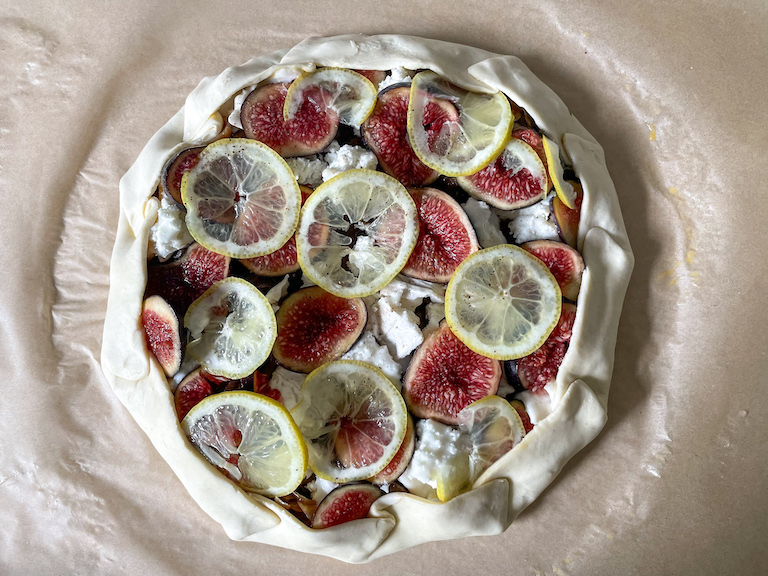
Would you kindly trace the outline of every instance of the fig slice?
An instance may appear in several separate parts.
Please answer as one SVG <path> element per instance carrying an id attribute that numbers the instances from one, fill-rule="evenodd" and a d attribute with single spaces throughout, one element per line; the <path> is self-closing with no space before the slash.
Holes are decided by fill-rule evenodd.
<path id="1" fill-rule="evenodd" d="M 461 187 L 469 194 L 497 208 L 504 210 L 511 210 L 525 207 L 537 203 L 545 197 L 549 185 L 546 167 L 536 150 L 520 137 L 520 131 L 513 131 L 512 136 L 498 157 L 487 166 L 474 174 L 457 179 Z"/>
<path id="2" fill-rule="evenodd" d="M 532 423 L 523 403 L 519 400 L 511 400 L 510 404 L 517 412 L 523 424 L 526 434 L 533 430 L 534 426 Z"/>
<path id="3" fill-rule="evenodd" d="M 151 296 L 144 301 L 142 312 L 142 322 L 148 347 L 154 355 L 168 377 L 172 377 L 179 369 L 181 361 L 181 346 L 178 317 L 166 300 L 159 296 Z"/>
<path id="4" fill-rule="evenodd" d="M 174 403 L 179 421 L 183 420 L 187 413 L 204 398 L 213 394 L 212 386 L 204 371 L 197 369 L 185 377 L 178 386 L 174 394 Z"/>
<path id="5" fill-rule="evenodd" d="M 184 175 L 197 165 L 200 154 L 205 146 L 184 149 L 170 159 L 166 164 L 162 172 L 160 180 L 160 185 L 161 189 L 165 194 L 169 194 L 178 204 L 183 204 L 181 192 L 181 183 Z"/>
<path id="6" fill-rule="evenodd" d="M 524 388 L 536 394 L 546 394 L 545 385 L 555 381 L 560 366 L 567 351 L 576 315 L 577 306 L 567 303 L 562 306 L 561 316 L 555 328 L 543 345 L 531 354 L 518 360 L 518 376 Z"/>
<path id="7" fill-rule="evenodd" d="M 274 252 L 262 256 L 240 260 L 241 263 L 252 272 L 261 276 L 273 277 L 280 276 L 299 270 L 300 268 L 297 257 L 295 233 L 284 245 Z M 302 198 L 302 205 L 313 191 L 312 189 L 306 186 L 300 185 L 300 189 Z"/>
<path id="8" fill-rule="evenodd" d="M 319 287 L 315 286 L 297 291 L 284 301 L 277 313 L 277 338 L 272 352 L 277 362 L 290 370 L 297 372 L 308 373 L 326 363 L 340 358 L 357 340 L 365 327 L 367 319 L 367 309 L 361 297 L 348 299 L 332 295 Z"/>
<path id="9" fill-rule="evenodd" d="M 340 486 L 329 493 L 319 504 L 312 521 L 312 527 L 317 529 L 326 528 L 366 517 L 372 505 L 383 493 L 379 488 L 368 483 L 353 483 Z"/>
<path id="10" fill-rule="evenodd" d="M 403 396 L 411 413 L 420 418 L 432 418 L 447 424 L 457 425 L 459 412 L 473 402 L 497 392 L 501 376 L 501 365 L 499 361 L 488 358 L 473 351 L 457 338 L 450 329 L 446 322 L 442 322 L 439 328 L 423 342 L 416 352 L 408 367 L 403 386 Z"/>
<path id="11" fill-rule="evenodd" d="M 447 194 L 434 188 L 418 188 L 409 190 L 416 204 L 419 221 L 419 235 L 414 249 L 406 265 L 401 272 L 408 276 L 432 282 L 447 283 L 460 263 L 471 254 L 477 251 L 479 247 L 475 232 L 467 215 L 459 204 Z"/>
<path id="12" fill-rule="evenodd" d="M 387 74 L 387 70 L 360 70 L 356 69 L 355 72 L 362 75 L 372 82 L 376 87 L 386 78 Z"/>
<path id="13" fill-rule="evenodd" d="M 409 142 L 407 135 L 407 115 L 410 96 L 410 86 L 404 86 L 389 90 L 380 94 L 373 112 L 362 125 L 362 133 L 367 145 L 376 155 L 383 170 L 406 186 L 423 186 L 434 182 L 440 173 L 425 165 L 416 155 Z M 447 119 L 456 117 L 457 113 L 450 103 L 444 101 L 438 102 L 433 99 L 426 107 L 425 116 L 432 126 L 427 132 L 435 134 Z"/>
<path id="14" fill-rule="evenodd" d="M 408 413 L 406 433 L 400 447 L 394 457 L 384 469 L 369 480 L 374 484 L 379 485 L 392 483 L 403 473 L 409 464 L 413 455 L 415 448 L 415 429 L 412 417 Z"/>
<path id="15" fill-rule="evenodd" d="M 576 301 L 580 290 L 582 276 L 585 266 L 582 256 L 573 248 L 567 244 L 550 240 L 536 240 L 520 245 L 524 249 L 534 255 L 546 265 L 557 281 L 563 295 L 567 300 Z"/>
<path id="16" fill-rule="evenodd" d="M 338 114 L 331 109 L 318 104 L 321 99 L 305 99 L 299 107 L 292 119 L 287 121 L 283 117 L 283 111 L 289 84 L 275 83 L 257 88 L 248 95 L 241 108 L 241 121 L 246 137 L 258 140 L 269 146 L 283 157 L 301 156 L 314 154 L 323 150 L 331 143 L 337 134 L 339 123 Z"/>
<path id="17" fill-rule="evenodd" d="M 577 244 L 579 224 L 581 212 L 581 207 L 583 199 L 583 190 L 579 182 L 574 180 L 567 180 L 573 187 L 576 195 L 575 202 L 576 207 L 573 209 L 567 207 L 557 195 L 553 196 L 551 203 L 551 208 L 555 218 L 555 222 L 559 233 L 562 239 L 569 245 L 574 248 L 578 248 Z"/>
<path id="18" fill-rule="evenodd" d="M 182 257 L 175 261 L 165 264 L 149 266 L 147 270 L 148 277 L 145 295 L 160 295 L 171 305 L 179 316 L 183 316 L 190 305 L 194 301 L 216 282 L 225 278 L 229 275 L 230 257 L 213 252 L 194 242 L 186 250 Z"/>

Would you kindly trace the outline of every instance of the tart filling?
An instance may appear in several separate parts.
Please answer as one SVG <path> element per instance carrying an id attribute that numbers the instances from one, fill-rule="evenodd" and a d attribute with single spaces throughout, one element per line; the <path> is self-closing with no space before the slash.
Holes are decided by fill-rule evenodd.
<path id="1" fill-rule="evenodd" d="M 150 376 L 137 378 L 111 347 L 105 333 L 104 369 L 122 398 L 124 381 L 151 382 L 175 394 L 175 419 L 190 431 L 197 414 L 213 414 L 208 434 L 189 438 L 200 451 L 195 464 L 185 442 L 171 442 L 162 450 L 192 493 L 233 536 L 318 552 L 309 535 L 305 545 L 289 519 L 319 533 L 333 526 L 356 526 L 357 550 L 332 535 L 326 554 L 349 561 L 364 561 L 425 540 L 501 531 L 551 480 L 553 472 L 603 427 L 610 363 L 593 389 L 584 384 L 578 354 L 597 357 L 610 349 L 632 259 L 616 206 L 609 210 L 608 228 L 588 235 L 600 220 L 588 212 L 606 201 L 589 195 L 591 178 L 613 189 L 589 141 L 537 120 L 553 98 L 540 87 L 519 95 L 503 83 L 432 72 L 405 57 L 380 70 L 362 69 L 340 43 L 310 43 L 310 53 L 290 54 L 210 114 L 202 125 L 218 144 L 193 138 L 141 165 L 160 167 L 161 182 L 148 204 L 140 235 L 150 255 L 146 296 L 164 303 L 142 329 L 152 355 L 162 359 L 168 377 L 161 380 L 150 362 Z M 201 493 L 195 486 L 221 486 L 234 481 L 262 511 L 258 526 L 233 531 L 238 514 L 230 508 L 231 493 Z M 221 356 L 231 365 L 263 355 L 264 339 L 253 326 L 274 322 L 280 347 L 248 375 L 212 368 Z M 301 268 L 280 276 L 254 270 L 236 258 L 256 244 L 272 249 L 258 257 L 290 267 L 291 256 Z M 248 430 L 249 445 L 284 446 L 264 435 L 275 426 L 291 431 L 290 450 L 274 448 L 279 459 L 238 452 Z M 386 35 L 374 40 L 394 56 L 408 43 L 440 59 L 444 44 Z M 221 393 L 252 393 L 283 405 L 284 412 L 249 400 L 247 419 L 232 419 L 244 410 L 222 405 Z M 184 324 L 185 313 L 213 290 L 222 295 L 192 335 Z M 584 288 L 608 303 L 608 321 L 586 319 Z M 226 277 L 236 277 L 267 296 L 257 302 L 227 292 Z M 433 532 L 409 538 L 409 516 L 425 512 Z M 213 231 L 190 244 L 177 213 L 186 212 L 186 225 Z M 212 159 L 179 167 L 179 152 L 202 146 L 199 157 Z M 557 159 L 536 145 L 550 136 L 564 143 Z M 607 343 L 582 344 L 585 327 L 603 332 Z M 141 422 L 158 410 L 124 399 Z M 315 187 L 300 210 L 295 200 L 297 185 Z M 256 136 L 277 154 L 247 153 Z M 169 352 L 160 348 L 175 328 L 182 344 Z M 460 531 L 439 525 L 463 509 Z M 175 184 L 161 179 L 180 175 L 181 202 L 168 192 Z M 462 47 L 478 66 L 487 62 L 487 53 Z M 190 98 L 185 123 L 206 108 Z M 162 410 L 163 425 L 147 424 L 152 435 L 168 429 L 168 410 Z M 298 487 L 283 479 L 300 467 L 306 472 Z M 339 62 L 328 60 L 330 45 L 340 49 Z M 442 502 L 439 509 L 423 507 L 427 499 Z M 276 513 L 281 522 L 274 526 L 266 510 Z M 156 217 L 153 208 L 161 203 L 165 212 Z M 271 486 L 262 477 L 282 479 Z"/>

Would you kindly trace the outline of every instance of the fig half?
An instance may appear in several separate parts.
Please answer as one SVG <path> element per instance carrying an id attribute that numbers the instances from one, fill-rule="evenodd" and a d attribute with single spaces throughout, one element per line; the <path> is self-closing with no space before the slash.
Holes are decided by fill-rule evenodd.
<path id="1" fill-rule="evenodd" d="M 367 310 L 365 304 L 361 298 L 346 299 L 333 295 L 316 286 L 297 291 L 284 301 L 277 313 L 277 338 L 273 348 L 273 355 L 278 362 L 285 367 L 296 372 L 308 373 L 326 363 L 340 358 L 357 341 L 365 326 L 367 319 Z"/>
<path id="2" fill-rule="evenodd" d="M 553 196 L 551 209 L 554 215 L 557 228 L 562 239 L 573 248 L 577 248 L 578 233 L 583 197 L 583 190 L 579 182 L 574 180 L 567 180 L 573 187 L 576 194 L 576 198 L 575 202 L 576 208 L 572 209 L 568 208 L 557 195 Z"/>
<path id="3" fill-rule="evenodd" d="M 565 303 L 562 307 L 561 316 L 555 328 L 542 346 L 531 354 L 522 358 L 518 359 L 518 376 L 524 388 L 536 394 L 546 394 L 544 387 L 548 384 L 555 381 L 560 366 L 567 351 L 571 337 L 577 309 L 576 305 Z"/>
<path id="4" fill-rule="evenodd" d="M 177 387 L 174 396 L 174 403 L 179 421 L 181 421 L 191 409 L 207 396 L 213 394 L 211 383 L 201 369 L 197 369 L 186 376 Z"/>
<path id="5" fill-rule="evenodd" d="M 339 116 L 335 111 L 321 104 L 323 98 L 305 98 L 292 118 L 286 121 L 282 115 L 289 84 L 275 83 L 258 87 L 249 94 L 243 103 L 241 110 L 241 121 L 246 137 L 258 140 L 269 146 L 283 157 L 301 156 L 315 154 L 326 148 L 336 136 L 339 125 Z"/>
<path id="6" fill-rule="evenodd" d="M 194 242 L 187 248 L 182 257 L 175 261 L 165 264 L 149 266 L 147 270 L 147 284 L 145 296 L 160 295 L 171 305 L 179 316 L 183 317 L 192 302 L 199 297 L 216 282 L 225 278 L 229 275 L 230 257 L 213 252 Z"/>
<path id="7" fill-rule="evenodd" d="M 538 258 L 548 267 L 560 286 L 563 297 L 572 301 L 576 301 L 580 290 L 582 276 L 585 266 L 582 256 L 573 248 L 567 244 L 549 240 L 535 240 L 521 245 L 521 247 Z"/>
<path id="8" fill-rule="evenodd" d="M 409 191 L 416 204 L 419 221 L 419 235 L 414 249 L 406 265 L 401 272 L 408 276 L 432 282 L 447 283 L 461 262 L 479 249 L 476 234 L 467 215 L 459 204 L 447 194 L 434 188 L 417 188 Z"/>
<path id="9" fill-rule="evenodd" d="M 196 166 L 199 160 L 200 154 L 205 146 L 190 148 L 183 150 L 171 158 L 163 169 L 160 180 L 160 186 L 163 192 L 172 196 L 174 200 L 183 205 L 181 193 L 181 184 L 184 174 Z"/>
<path id="10" fill-rule="evenodd" d="M 411 414 L 421 418 L 432 418 L 447 424 L 457 425 L 459 411 L 473 402 L 497 392 L 502 370 L 500 362 L 481 355 L 471 350 L 454 335 L 446 323 L 442 322 L 438 330 L 428 337 L 418 349 L 410 363 L 403 383 L 403 395 Z"/>
<path id="11" fill-rule="evenodd" d="M 367 483 L 354 483 L 340 486 L 331 491 L 321 502 L 318 506 L 312 521 L 312 527 L 317 529 L 330 527 L 354 520 L 367 517 L 371 506 L 383 493 L 379 488 Z"/>
<path id="12" fill-rule="evenodd" d="M 175 312 L 167 302 L 160 296 L 151 296 L 143 302 L 142 321 L 148 347 L 157 359 L 167 376 L 171 377 L 178 371 L 181 361 L 181 345 L 178 319 Z"/>
<path id="13" fill-rule="evenodd" d="M 367 145 L 376 155 L 383 170 L 407 187 L 427 185 L 435 181 L 439 175 L 437 171 L 425 165 L 417 156 L 410 144 L 407 135 L 407 115 L 410 96 L 410 86 L 402 86 L 381 93 L 371 114 L 362 125 L 362 133 Z M 458 112 L 449 102 L 433 100 L 426 107 L 425 118 L 433 124 L 434 128 L 430 133 L 436 133 L 441 125 L 448 119 L 458 117 Z"/>
<path id="14" fill-rule="evenodd" d="M 394 482 L 405 470 L 409 464 L 413 455 L 415 448 L 415 429 L 412 417 L 408 414 L 407 419 L 408 421 L 405 436 L 398 451 L 388 465 L 380 472 L 370 479 L 375 485 L 388 484 Z"/>

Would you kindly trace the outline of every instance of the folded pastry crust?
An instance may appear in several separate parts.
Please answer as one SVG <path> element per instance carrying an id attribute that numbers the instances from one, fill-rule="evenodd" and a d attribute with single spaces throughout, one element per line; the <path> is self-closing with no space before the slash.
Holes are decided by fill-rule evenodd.
<path id="1" fill-rule="evenodd" d="M 101 363 L 109 384 L 196 501 L 235 540 L 253 541 L 331 557 L 351 563 L 365 562 L 428 541 L 501 533 L 553 480 L 568 460 L 597 435 L 604 425 L 620 312 L 634 261 L 613 184 L 607 170 L 603 150 L 554 93 L 532 74 L 519 59 L 457 44 L 400 35 L 347 35 L 325 38 L 310 38 L 289 50 L 263 56 L 204 79 L 188 97 L 182 109 L 153 136 L 120 182 L 120 214 L 110 273 L 110 292 L 104 330 Z M 585 191 L 577 245 L 586 263 L 571 344 L 559 371 L 553 398 L 554 410 L 517 446 L 478 478 L 473 489 L 443 504 L 405 493 L 386 494 L 373 504 L 370 518 L 322 530 L 311 530 L 272 500 L 245 492 L 213 468 L 182 434 L 165 374 L 146 348 L 140 317 L 146 277 L 148 235 L 157 215 L 158 203 L 153 197 L 164 163 L 191 140 L 203 140 L 212 115 L 238 92 L 265 79 L 286 65 L 309 71 L 317 65 L 362 69 L 431 69 L 458 85 L 474 91 L 502 91 L 530 114 L 540 129 L 566 152 Z"/>

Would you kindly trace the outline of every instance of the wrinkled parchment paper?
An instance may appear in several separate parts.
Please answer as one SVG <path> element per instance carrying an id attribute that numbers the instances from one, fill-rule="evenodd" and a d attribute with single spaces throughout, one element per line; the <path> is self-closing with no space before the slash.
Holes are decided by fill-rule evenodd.
<path id="1" fill-rule="evenodd" d="M 764 148 L 768 145 L 766 12 L 762 2 L 724 3 L 546 2 L 529 5 L 497 2 L 444 4 L 291 2 L 276 4 L 179 2 L 118 4 L 6 2 L 0 11 L 0 174 L 4 274 L 0 350 L 8 390 L 0 404 L 3 449 L 0 458 L 0 571 L 4 574 L 133 573 L 408 574 L 470 573 L 479 565 L 490 574 L 761 574 L 766 564 L 768 427 L 765 417 L 766 313 L 760 305 L 768 287 Z M 607 426 L 596 441 L 575 457 L 549 489 L 503 535 L 423 545 L 361 567 L 256 544 L 232 542 L 195 504 L 106 385 L 98 364 L 110 256 L 117 219 L 117 183 L 151 135 L 177 110 L 200 79 L 257 55 L 294 45 L 307 36 L 352 32 L 409 32 L 517 55 L 555 91 L 604 148 L 637 260 L 620 327 Z"/>

